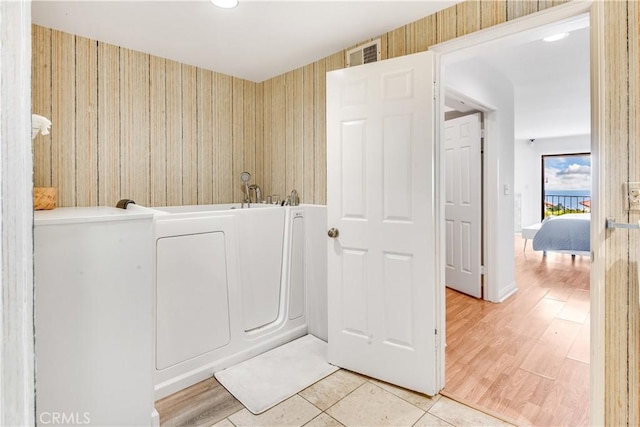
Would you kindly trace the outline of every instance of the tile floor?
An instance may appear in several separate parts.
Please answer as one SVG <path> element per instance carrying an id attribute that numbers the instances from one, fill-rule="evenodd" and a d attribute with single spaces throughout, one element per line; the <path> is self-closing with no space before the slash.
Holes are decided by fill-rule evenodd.
<path id="1" fill-rule="evenodd" d="M 246 408 L 213 425 L 217 427 L 264 426 L 305 426 L 309 427 L 338 426 L 413 426 L 417 427 L 436 426 L 506 426 L 510 424 L 439 395 L 431 398 L 344 370 L 339 370 L 269 410 L 259 415 L 253 415 Z"/>

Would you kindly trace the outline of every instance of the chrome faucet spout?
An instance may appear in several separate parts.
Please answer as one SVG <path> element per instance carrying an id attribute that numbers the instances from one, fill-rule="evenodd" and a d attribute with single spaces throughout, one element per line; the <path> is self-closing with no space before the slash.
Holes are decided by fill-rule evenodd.
<path id="1" fill-rule="evenodd" d="M 244 183 L 245 190 L 245 194 L 244 198 L 242 202 L 241 208 L 244 208 L 245 203 L 247 204 L 247 208 L 250 208 L 250 201 L 251 203 L 250 196 L 250 186 L 246 183 Z"/>
<path id="2" fill-rule="evenodd" d="M 260 187 L 256 184 L 253 184 L 249 186 L 249 191 L 253 190 L 255 194 L 255 199 L 254 203 L 262 203 L 262 196 Z"/>

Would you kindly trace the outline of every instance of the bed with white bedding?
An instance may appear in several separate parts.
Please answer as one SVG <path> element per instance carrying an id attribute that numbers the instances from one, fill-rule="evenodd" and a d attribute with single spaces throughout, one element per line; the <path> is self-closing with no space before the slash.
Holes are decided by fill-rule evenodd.
<path id="1" fill-rule="evenodd" d="M 589 255 L 590 251 L 590 213 L 583 214 L 568 214 L 548 217 L 543 221 L 541 226 L 533 240 L 533 249 L 546 252 L 550 251 L 568 253 L 574 255 Z"/>

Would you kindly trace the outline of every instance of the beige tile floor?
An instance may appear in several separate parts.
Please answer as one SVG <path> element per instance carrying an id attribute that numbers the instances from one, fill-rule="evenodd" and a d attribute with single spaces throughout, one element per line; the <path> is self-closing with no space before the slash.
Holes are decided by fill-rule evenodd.
<path id="1" fill-rule="evenodd" d="M 440 395 L 431 398 L 344 370 L 339 370 L 269 410 L 259 415 L 253 415 L 246 408 L 213 425 L 217 427 L 266 426 L 297 426 L 318 427 L 341 426 L 413 426 L 417 427 L 438 426 L 507 426 L 507 423 Z"/>

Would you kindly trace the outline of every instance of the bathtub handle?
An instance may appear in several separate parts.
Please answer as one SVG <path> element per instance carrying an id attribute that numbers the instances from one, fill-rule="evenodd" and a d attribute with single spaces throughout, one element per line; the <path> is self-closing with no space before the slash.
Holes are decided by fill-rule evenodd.
<path id="1" fill-rule="evenodd" d="M 335 228 L 332 228 L 328 230 L 328 236 L 331 238 L 337 238 L 339 235 L 339 230 Z"/>

